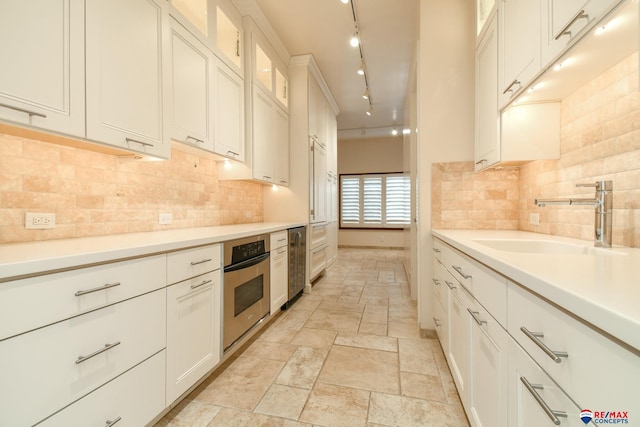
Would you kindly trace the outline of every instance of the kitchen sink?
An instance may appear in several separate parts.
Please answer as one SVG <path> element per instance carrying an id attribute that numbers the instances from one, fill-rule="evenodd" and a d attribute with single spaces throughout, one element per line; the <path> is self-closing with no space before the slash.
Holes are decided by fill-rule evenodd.
<path id="1" fill-rule="evenodd" d="M 559 254 L 582 255 L 626 255 L 622 252 L 617 252 L 607 248 L 599 248 L 572 243 L 551 240 L 499 239 L 476 239 L 475 242 L 488 247 L 499 251 L 525 253 L 538 254 Z"/>

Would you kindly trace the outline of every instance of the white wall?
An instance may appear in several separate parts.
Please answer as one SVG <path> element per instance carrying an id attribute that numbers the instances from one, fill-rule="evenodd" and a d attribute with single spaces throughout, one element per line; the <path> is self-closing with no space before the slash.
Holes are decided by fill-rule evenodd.
<path id="1" fill-rule="evenodd" d="M 389 137 L 368 138 L 360 139 L 347 139 L 338 141 L 338 174 L 386 173 L 403 171 L 403 138 L 399 136 L 394 137 L 390 135 Z M 338 246 L 387 247 L 400 248 L 404 246 L 403 230 L 363 230 L 339 229 L 338 234 Z"/>
<path id="2" fill-rule="evenodd" d="M 417 176 L 419 192 L 418 197 L 418 243 L 417 247 L 418 303 L 420 329 L 433 330 L 433 296 L 431 290 L 432 265 L 431 260 L 432 247 L 431 226 L 431 165 L 438 162 L 464 161 L 473 160 L 474 126 L 474 57 L 475 35 L 475 0 L 420 0 L 420 32 L 418 72 L 418 119 Z"/>

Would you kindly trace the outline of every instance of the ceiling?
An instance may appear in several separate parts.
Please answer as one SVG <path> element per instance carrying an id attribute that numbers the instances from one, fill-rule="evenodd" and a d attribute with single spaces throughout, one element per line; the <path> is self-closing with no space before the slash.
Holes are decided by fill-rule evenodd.
<path id="1" fill-rule="evenodd" d="M 405 96 L 418 35 L 419 0 L 352 0 L 345 4 L 338 0 L 255 0 L 291 56 L 312 53 L 340 110 L 338 117 L 338 129 L 342 135 L 354 134 L 363 135 L 387 134 L 396 125 L 399 131 L 404 123 L 403 109 Z M 359 49 L 351 46 L 349 42 L 355 31 L 351 1 L 355 9 L 373 109 L 371 117 L 365 114 L 370 105 L 362 96 L 365 91 L 365 79 L 355 72 L 361 63 Z"/>

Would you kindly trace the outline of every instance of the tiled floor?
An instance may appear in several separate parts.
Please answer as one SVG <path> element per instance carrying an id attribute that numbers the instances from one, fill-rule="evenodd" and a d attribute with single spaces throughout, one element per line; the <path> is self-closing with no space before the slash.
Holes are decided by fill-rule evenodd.
<path id="1" fill-rule="evenodd" d="M 438 340 L 420 338 L 416 317 L 416 307 L 409 297 L 409 291 L 401 260 L 402 251 L 371 249 L 340 249 L 337 261 L 327 271 L 325 277 L 315 284 L 310 294 L 306 294 L 278 318 L 243 352 L 224 370 L 208 379 L 155 426 L 325 426 L 329 427 L 348 426 L 468 426 L 454 385 Z"/>

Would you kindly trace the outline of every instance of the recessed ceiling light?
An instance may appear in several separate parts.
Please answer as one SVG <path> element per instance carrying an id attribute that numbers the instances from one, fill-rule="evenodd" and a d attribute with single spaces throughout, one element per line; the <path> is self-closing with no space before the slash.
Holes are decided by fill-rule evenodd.
<path id="1" fill-rule="evenodd" d="M 349 0 L 342 0 L 340 1 L 344 4 L 348 4 Z"/>
<path id="2" fill-rule="evenodd" d="M 393 136 L 399 135 L 398 134 L 398 130 L 394 127 L 391 132 Z"/>

